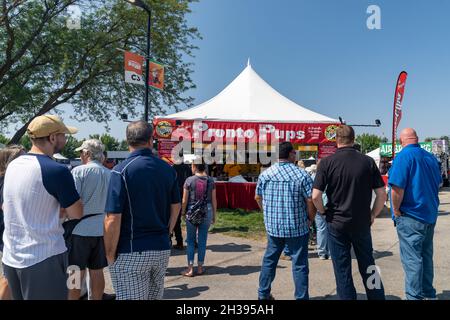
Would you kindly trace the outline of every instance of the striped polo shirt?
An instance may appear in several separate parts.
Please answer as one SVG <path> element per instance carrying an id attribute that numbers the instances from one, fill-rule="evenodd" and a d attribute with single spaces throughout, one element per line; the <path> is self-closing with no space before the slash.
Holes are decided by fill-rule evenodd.
<path id="1" fill-rule="evenodd" d="M 79 198 L 72 175 L 66 166 L 57 163 L 46 155 L 28 154 L 19 157 L 10 163 L 5 175 L 3 199 L 4 219 L 5 229 L 3 237 L 4 246 L 2 262 L 11 267 L 20 269 L 30 267 L 53 256 L 63 253 L 67 250 L 63 237 L 64 231 L 59 219 L 61 207 L 67 208 L 74 204 Z"/>

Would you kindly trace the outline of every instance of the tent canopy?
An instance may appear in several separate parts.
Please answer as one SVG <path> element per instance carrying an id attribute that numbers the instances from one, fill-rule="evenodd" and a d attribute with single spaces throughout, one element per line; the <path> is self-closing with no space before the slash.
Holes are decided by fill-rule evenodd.
<path id="1" fill-rule="evenodd" d="M 366 154 L 368 156 L 372 158 L 373 158 L 377 165 L 378 167 L 380 164 L 380 159 L 381 161 L 380 152 L 380 148 L 378 148 Z"/>
<path id="2" fill-rule="evenodd" d="M 295 103 L 282 95 L 274 89 L 256 73 L 248 62 L 248 65 L 238 77 L 221 92 L 216 96 L 208 101 L 196 107 L 180 112 L 166 116 L 156 117 L 156 119 L 165 119 L 223 121 L 246 122 L 278 122 L 301 123 L 338 123 L 338 120 L 330 118 L 321 114 L 312 111 Z"/>

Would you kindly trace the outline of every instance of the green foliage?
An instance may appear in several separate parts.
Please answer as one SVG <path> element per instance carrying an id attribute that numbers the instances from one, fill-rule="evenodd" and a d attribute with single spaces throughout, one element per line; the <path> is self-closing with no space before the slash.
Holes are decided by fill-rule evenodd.
<path id="1" fill-rule="evenodd" d="M 28 135 L 23 135 L 25 136 L 22 136 L 19 143 L 28 151 L 31 149 L 32 145 L 32 143 Z"/>
<path id="2" fill-rule="evenodd" d="M 89 139 L 97 139 L 101 141 L 105 146 L 105 150 L 108 151 L 119 151 L 120 147 L 120 144 L 118 140 L 110 135 L 105 133 L 106 134 L 98 135 L 99 134 L 91 135 L 90 134 Z"/>
<path id="3" fill-rule="evenodd" d="M 425 140 L 425 142 L 431 142 L 433 140 L 445 140 L 447 141 L 447 145 L 450 141 L 450 137 L 448 136 L 442 136 L 439 138 L 431 137 L 427 137 Z"/>
<path id="4" fill-rule="evenodd" d="M 0 144 L 6 145 L 9 141 L 9 139 L 3 135 L 1 133 L 0 136 Z"/>
<path id="5" fill-rule="evenodd" d="M 120 143 L 119 150 L 120 151 L 128 151 L 128 147 L 129 147 L 127 142 L 128 141 L 124 140 Z"/>
<path id="6" fill-rule="evenodd" d="M 59 114 L 57 107 L 64 103 L 70 103 L 73 107 L 77 121 L 89 120 L 107 123 L 124 112 L 136 118 L 143 110 L 144 86 L 124 84 L 123 53 L 116 48 L 128 50 L 141 54 L 145 53 L 147 16 L 145 11 L 120 0 L 15 0 L 4 2 L 0 9 L 0 123 L 5 126 L 12 123 L 24 123 L 23 127 L 14 135 L 12 142 L 19 141 L 33 117 L 52 111 Z M 185 96 L 185 92 L 195 87 L 191 79 L 191 64 L 182 61 L 187 56 L 192 56 L 196 47 L 190 43 L 200 37 L 197 29 L 187 25 L 185 16 L 190 12 L 189 4 L 197 0 L 146 0 L 152 10 L 151 57 L 167 66 L 165 91 L 153 91 L 150 96 L 151 104 L 150 115 L 166 113 L 166 105 L 177 110 L 184 106 L 191 106 L 193 99 Z M 81 30 L 66 28 L 68 5 L 78 5 L 82 10 Z"/>
<path id="7" fill-rule="evenodd" d="M 356 137 L 355 142 L 361 146 L 361 151 L 364 155 L 365 154 L 378 148 L 379 148 L 380 144 L 383 141 L 381 140 L 385 141 L 388 139 L 384 138 L 384 139 L 376 135 L 364 133 L 365 134 L 359 135 Z"/>
<path id="8" fill-rule="evenodd" d="M 80 152 L 74 150 L 77 148 L 81 146 L 82 142 L 78 140 L 72 136 L 68 136 L 66 144 L 64 148 L 61 153 L 64 156 L 69 159 L 73 159 L 81 157 L 80 156 Z"/>

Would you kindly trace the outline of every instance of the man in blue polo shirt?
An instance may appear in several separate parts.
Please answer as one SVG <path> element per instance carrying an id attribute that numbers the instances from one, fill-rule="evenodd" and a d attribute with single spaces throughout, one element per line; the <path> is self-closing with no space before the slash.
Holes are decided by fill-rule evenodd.
<path id="1" fill-rule="evenodd" d="M 397 229 L 400 245 L 400 253 L 405 275 L 405 283 L 406 299 L 411 300 L 436 299 L 436 291 L 433 286 L 434 273 L 433 266 L 433 240 L 435 225 L 437 220 L 439 201 L 438 195 L 441 178 L 438 161 L 432 154 L 419 147 L 417 134 L 414 129 L 408 128 L 401 132 L 400 139 L 403 149 L 396 157 L 389 173 L 389 184 L 391 188 L 391 208 Z"/>
<path id="2" fill-rule="evenodd" d="M 181 205 L 180 194 L 175 170 L 163 161 L 152 155 L 152 126 L 143 121 L 138 121 L 128 125 L 126 134 L 131 154 L 125 161 L 114 167 L 111 175 L 105 211 L 106 213 L 104 238 L 106 255 L 113 285 L 118 300 L 151 300 L 163 298 L 164 279 L 170 256 L 170 236 L 176 224 Z"/>

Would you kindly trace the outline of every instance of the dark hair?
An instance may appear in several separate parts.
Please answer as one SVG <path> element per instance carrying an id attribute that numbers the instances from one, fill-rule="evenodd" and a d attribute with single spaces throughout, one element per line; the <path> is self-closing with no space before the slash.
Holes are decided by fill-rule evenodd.
<path id="1" fill-rule="evenodd" d="M 342 125 L 337 128 L 336 133 L 336 139 L 338 144 L 343 145 L 349 145 L 354 143 L 355 139 L 355 134 L 354 129 L 350 126 L 344 125 Z"/>
<path id="2" fill-rule="evenodd" d="M 148 123 L 142 120 L 133 122 L 128 125 L 126 131 L 126 136 L 127 142 L 130 146 L 135 147 L 147 144 L 152 138 L 153 134 L 153 130 L 152 126 Z"/>
<path id="3" fill-rule="evenodd" d="M 283 142 L 279 144 L 279 159 L 287 159 L 289 158 L 290 154 L 294 149 L 292 143 L 288 142 Z"/>
<path id="4" fill-rule="evenodd" d="M 206 166 L 204 162 L 203 161 L 200 163 L 193 163 L 194 168 L 199 172 L 205 172 L 206 168 Z"/>

